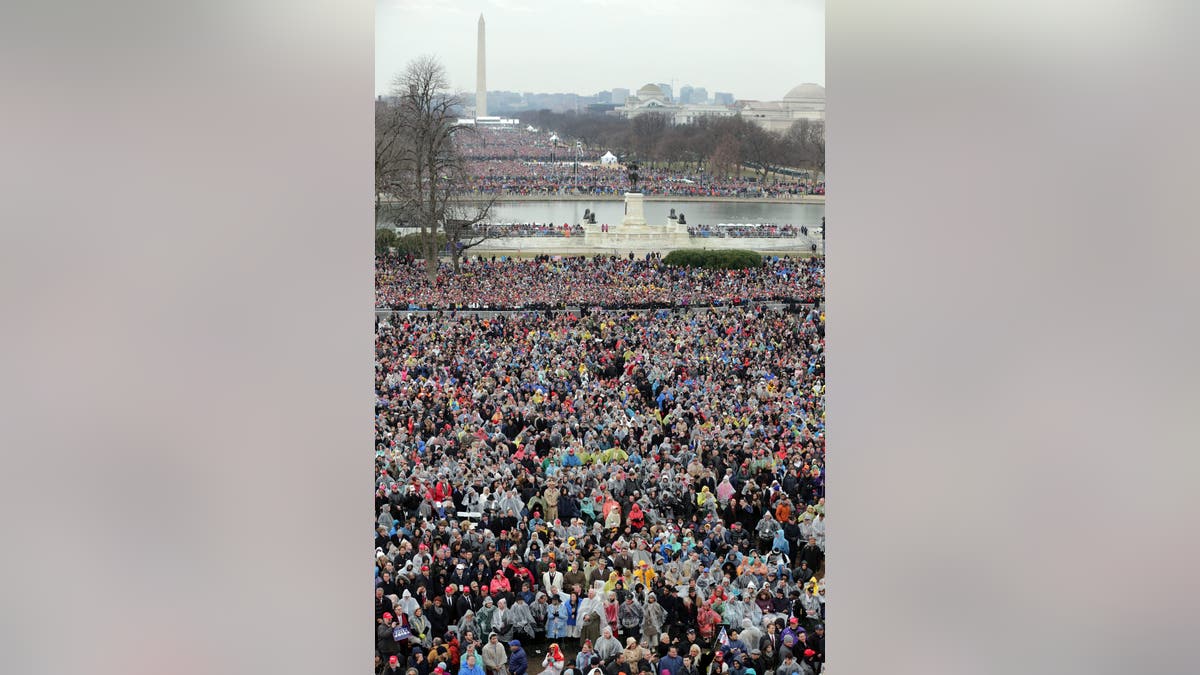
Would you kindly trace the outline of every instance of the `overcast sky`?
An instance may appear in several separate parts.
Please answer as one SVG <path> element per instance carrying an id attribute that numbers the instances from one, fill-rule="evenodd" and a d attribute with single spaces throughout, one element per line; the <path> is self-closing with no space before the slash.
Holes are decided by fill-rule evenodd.
<path id="1" fill-rule="evenodd" d="M 487 26 L 487 89 L 541 93 L 570 92 L 587 95 L 621 86 L 634 91 L 647 82 L 674 84 L 675 95 L 684 84 L 733 93 L 739 99 L 779 100 L 793 86 L 810 81 L 824 85 L 824 0 L 376 0 L 376 94 L 388 93 L 394 76 L 414 57 L 432 53 L 446 66 L 453 88 L 469 91 L 475 90 L 476 26 L 482 12 Z"/>

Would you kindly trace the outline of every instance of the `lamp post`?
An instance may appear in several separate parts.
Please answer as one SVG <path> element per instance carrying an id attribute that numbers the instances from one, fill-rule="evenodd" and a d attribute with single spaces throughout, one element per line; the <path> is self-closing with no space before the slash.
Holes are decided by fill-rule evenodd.
<path id="1" fill-rule="evenodd" d="M 573 177 L 577 185 L 578 182 L 577 173 L 577 165 L 579 160 L 579 156 L 581 151 L 581 142 L 577 139 L 575 146 L 575 155 L 573 165 Z"/>

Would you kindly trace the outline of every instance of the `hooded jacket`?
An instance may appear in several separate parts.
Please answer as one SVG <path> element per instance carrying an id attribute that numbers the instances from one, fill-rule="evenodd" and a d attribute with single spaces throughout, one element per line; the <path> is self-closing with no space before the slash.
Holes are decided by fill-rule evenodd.
<path id="1" fill-rule="evenodd" d="M 502 669 L 506 667 L 508 659 L 506 652 L 506 647 L 503 642 L 497 641 L 494 643 L 489 639 L 482 648 L 483 665 L 487 668 L 493 670 Z"/>

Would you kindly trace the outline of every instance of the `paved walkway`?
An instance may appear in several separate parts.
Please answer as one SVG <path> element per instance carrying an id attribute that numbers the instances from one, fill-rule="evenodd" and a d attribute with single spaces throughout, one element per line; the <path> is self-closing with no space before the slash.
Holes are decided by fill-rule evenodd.
<path id="1" fill-rule="evenodd" d="M 786 197 L 744 197 L 710 196 L 652 195 L 644 195 L 644 201 L 758 203 L 821 204 L 825 204 L 825 195 L 802 195 Z M 508 194 L 495 196 L 497 202 L 548 201 L 623 201 L 624 194 L 579 195 L 581 194 L 555 194 L 523 195 Z M 487 201 L 493 195 L 477 195 L 480 201 Z M 391 203 L 395 200 L 384 198 L 382 203 Z"/>

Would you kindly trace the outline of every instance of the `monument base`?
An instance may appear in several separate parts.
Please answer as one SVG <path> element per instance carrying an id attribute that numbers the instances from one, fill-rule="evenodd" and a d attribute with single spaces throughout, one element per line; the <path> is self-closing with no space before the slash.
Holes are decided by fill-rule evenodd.
<path id="1" fill-rule="evenodd" d="M 625 193 L 625 215 L 621 225 L 626 226 L 645 226 L 646 222 L 644 212 L 643 193 Z"/>

